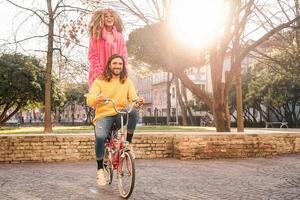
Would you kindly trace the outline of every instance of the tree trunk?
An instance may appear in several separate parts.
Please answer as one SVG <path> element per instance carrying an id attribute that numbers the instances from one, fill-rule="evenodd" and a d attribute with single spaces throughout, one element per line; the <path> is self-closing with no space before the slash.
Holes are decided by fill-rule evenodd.
<path id="1" fill-rule="evenodd" d="M 188 113 L 190 117 L 191 125 L 195 125 L 195 120 L 190 107 L 188 105 L 187 95 L 187 91 L 186 86 L 185 88 L 183 84 L 181 84 L 181 89 L 184 100 L 184 102 L 186 106 Z"/>
<path id="2" fill-rule="evenodd" d="M 187 126 L 188 122 L 187 124 L 187 111 L 186 106 L 185 106 L 183 101 L 182 98 L 179 86 L 179 81 L 177 77 L 175 79 L 176 92 L 176 96 L 181 109 L 182 124 L 183 126 Z"/>
<path id="3" fill-rule="evenodd" d="M 0 122 L 0 126 L 4 125 L 5 121 L 6 122 L 14 115 L 20 110 L 22 106 L 20 105 L 19 105 L 14 109 L 13 113 L 12 111 L 9 115 L 5 116 L 4 114 L 2 118 L 1 116 Z M 6 114 L 6 111 L 5 112 Z"/>
<path id="4" fill-rule="evenodd" d="M 170 88 L 172 80 L 171 78 L 170 80 L 170 72 L 167 72 L 167 87 L 166 91 L 167 95 L 167 125 L 169 125 L 170 119 L 171 113 L 170 115 L 171 109 L 171 97 Z"/>
<path id="5" fill-rule="evenodd" d="M 234 39 L 233 44 L 233 50 L 234 54 L 232 57 L 232 61 L 234 61 L 237 69 L 236 76 L 235 75 L 236 81 L 236 104 L 237 110 L 237 131 L 240 132 L 244 132 L 243 108 L 242 95 L 242 90 L 241 71 L 241 60 L 238 60 L 237 58 L 237 54 L 238 56 L 241 49 L 240 38 L 240 34 L 237 34 Z M 236 8 L 239 9 L 241 8 L 241 0 L 238 0 L 234 3 L 236 3 Z M 239 17 L 237 17 L 233 20 L 235 24 L 239 24 Z M 233 65 L 233 63 L 231 67 L 235 67 Z"/>
<path id="6" fill-rule="evenodd" d="M 92 109 L 87 106 L 85 106 L 86 115 L 86 119 L 85 123 L 87 124 L 91 123 L 93 119 L 92 118 L 93 113 L 92 115 L 93 110 L 94 109 Z"/>
<path id="7" fill-rule="evenodd" d="M 228 96 L 224 96 L 225 111 L 225 114 L 227 121 L 228 126 L 230 129 L 231 125 L 231 119 L 230 121 L 231 117 L 229 109 L 229 103 Z"/>
<path id="8" fill-rule="evenodd" d="M 219 99 L 215 99 L 213 106 L 214 106 L 213 109 L 214 122 L 216 127 L 217 132 L 230 132 L 230 128 L 228 124 L 228 117 L 225 113 L 226 107 L 224 103 Z"/>
<path id="9" fill-rule="evenodd" d="M 52 131 L 51 112 L 51 84 L 52 72 L 53 52 L 53 45 L 54 25 L 54 21 L 51 0 L 47 0 L 47 4 L 49 20 L 48 29 L 48 39 L 47 58 L 45 76 L 45 118 L 44 133 L 51 133 Z"/>
<path id="10" fill-rule="evenodd" d="M 229 117 L 230 117 L 227 112 L 228 110 L 229 112 L 228 106 L 228 97 L 226 97 L 227 99 L 225 99 L 224 91 L 225 87 L 224 83 L 222 81 L 223 69 L 224 57 L 222 57 L 218 51 L 217 45 L 211 49 L 210 54 L 210 60 L 211 74 L 213 93 L 213 111 L 214 121 L 216 128 L 217 132 L 230 132 Z"/>
<path id="11" fill-rule="evenodd" d="M 75 104 L 72 104 L 71 107 L 71 111 L 72 123 L 73 127 L 75 125 L 74 121 L 75 123 Z"/>
<path id="12" fill-rule="evenodd" d="M 60 112 L 58 107 L 55 108 L 54 122 L 58 123 L 60 118 Z"/>
<path id="13" fill-rule="evenodd" d="M 242 93 L 242 84 L 240 70 L 236 77 L 236 94 L 237 118 L 237 131 L 240 132 L 244 132 L 244 127 L 243 110 Z"/>

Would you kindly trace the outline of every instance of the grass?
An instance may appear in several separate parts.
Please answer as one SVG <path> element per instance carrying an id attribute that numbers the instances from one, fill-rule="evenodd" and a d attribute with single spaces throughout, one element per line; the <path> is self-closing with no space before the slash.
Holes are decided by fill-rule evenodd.
<path id="1" fill-rule="evenodd" d="M 186 126 L 138 126 L 137 128 L 137 132 L 196 132 L 211 131 L 216 129 L 212 127 L 208 127 Z M 3 127 L 1 128 L 0 129 L 0 135 L 7 134 L 42 134 L 43 132 L 44 127 Z M 92 133 L 93 131 L 93 127 L 91 126 L 54 126 L 53 129 L 53 133 Z"/>
<path id="2" fill-rule="evenodd" d="M 140 126 L 138 127 L 137 128 L 137 132 L 199 132 L 215 130 L 215 128 L 213 127 L 209 127 L 191 126 Z"/>
<path id="3" fill-rule="evenodd" d="M 44 127 L 4 127 L 0 128 L 0 134 L 39 134 L 43 133 Z M 54 127 L 53 128 L 53 133 L 82 133 L 93 132 L 93 127 L 91 126 L 56 126 Z"/>

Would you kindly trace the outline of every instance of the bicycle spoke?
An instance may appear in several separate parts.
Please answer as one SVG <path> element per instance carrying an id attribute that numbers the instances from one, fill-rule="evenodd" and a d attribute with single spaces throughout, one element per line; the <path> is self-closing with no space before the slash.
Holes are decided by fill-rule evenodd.
<path id="1" fill-rule="evenodd" d="M 135 169 L 134 162 L 132 156 L 129 152 L 124 152 L 124 159 L 123 157 L 120 163 L 120 167 L 118 170 L 119 185 L 119 189 L 120 193 L 123 198 L 128 198 L 131 194 L 133 190 L 135 179 Z"/>

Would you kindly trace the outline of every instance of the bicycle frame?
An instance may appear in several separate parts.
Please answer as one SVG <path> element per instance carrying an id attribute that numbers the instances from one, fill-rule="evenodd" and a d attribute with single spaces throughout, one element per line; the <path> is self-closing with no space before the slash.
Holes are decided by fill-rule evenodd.
<path id="1" fill-rule="evenodd" d="M 120 164 L 121 158 L 122 158 L 122 154 L 126 149 L 125 144 L 126 140 L 125 137 L 126 135 L 124 127 L 126 127 L 128 123 L 128 115 L 132 110 L 133 107 L 136 102 L 137 104 L 137 100 L 133 101 L 128 111 L 118 110 L 117 111 L 116 105 L 113 99 L 106 99 L 106 103 L 112 102 L 114 110 L 119 114 L 120 114 L 121 120 L 121 127 L 118 132 L 117 127 L 115 128 L 117 129 L 111 129 L 110 134 L 109 140 L 105 144 L 109 147 L 109 151 L 110 159 L 112 163 L 113 170 L 119 169 L 119 173 L 122 173 L 122 168 Z M 124 126 L 124 115 L 127 115 L 126 123 Z M 118 138 L 119 133 L 120 131 L 120 138 Z"/>
<path id="2" fill-rule="evenodd" d="M 120 194 L 123 198 L 127 199 L 132 193 L 134 187 L 135 181 L 135 165 L 134 160 L 130 151 L 126 145 L 126 137 L 125 139 L 126 134 L 124 126 L 127 126 L 129 118 L 128 114 L 131 112 L 133 107 L 137 100 L 133 101 L 128 111 L 121 110 L 117 110 L 114 100 L 110 99 L 106 99 L 105 103 L 112 102 L 114 108 L 116 113 L 120 114 L 121 120 L 121 127 L 118 131 L 115 121 L 114 124 L 109 133 L 109 139 L 105 143 L 105 150 L 104 167 L 109 177 L 108 184 L 111 184 L 113 179 L 113 171 L 115 170 L 117 171 L 118 185 Z M 124 116 L 127 115 L 126 124 L 124 124 Z"/>

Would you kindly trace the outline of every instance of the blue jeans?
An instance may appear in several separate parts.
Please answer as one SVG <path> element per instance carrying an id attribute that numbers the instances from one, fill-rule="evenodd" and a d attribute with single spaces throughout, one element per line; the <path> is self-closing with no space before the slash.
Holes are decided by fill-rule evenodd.
<path id="1" fill-rule="evenodd" d="M 108 136 L 112 126 L 113 122 L 117 122 L 118 115 L 113 115 L 115 116 L 110 116 L 99 119 L 96 121 L 95 130 L 95 147 L 96 159 L 98 160 L 102 160 L 104 156 L 105 144 L 105 142 Z M 127 128 L 127 132 L 129 132 L 133 134 L 136 127 L 136 125 L 139 119 L 139 114 L 138 110 L 133 108 L 129 115 Z"/>

